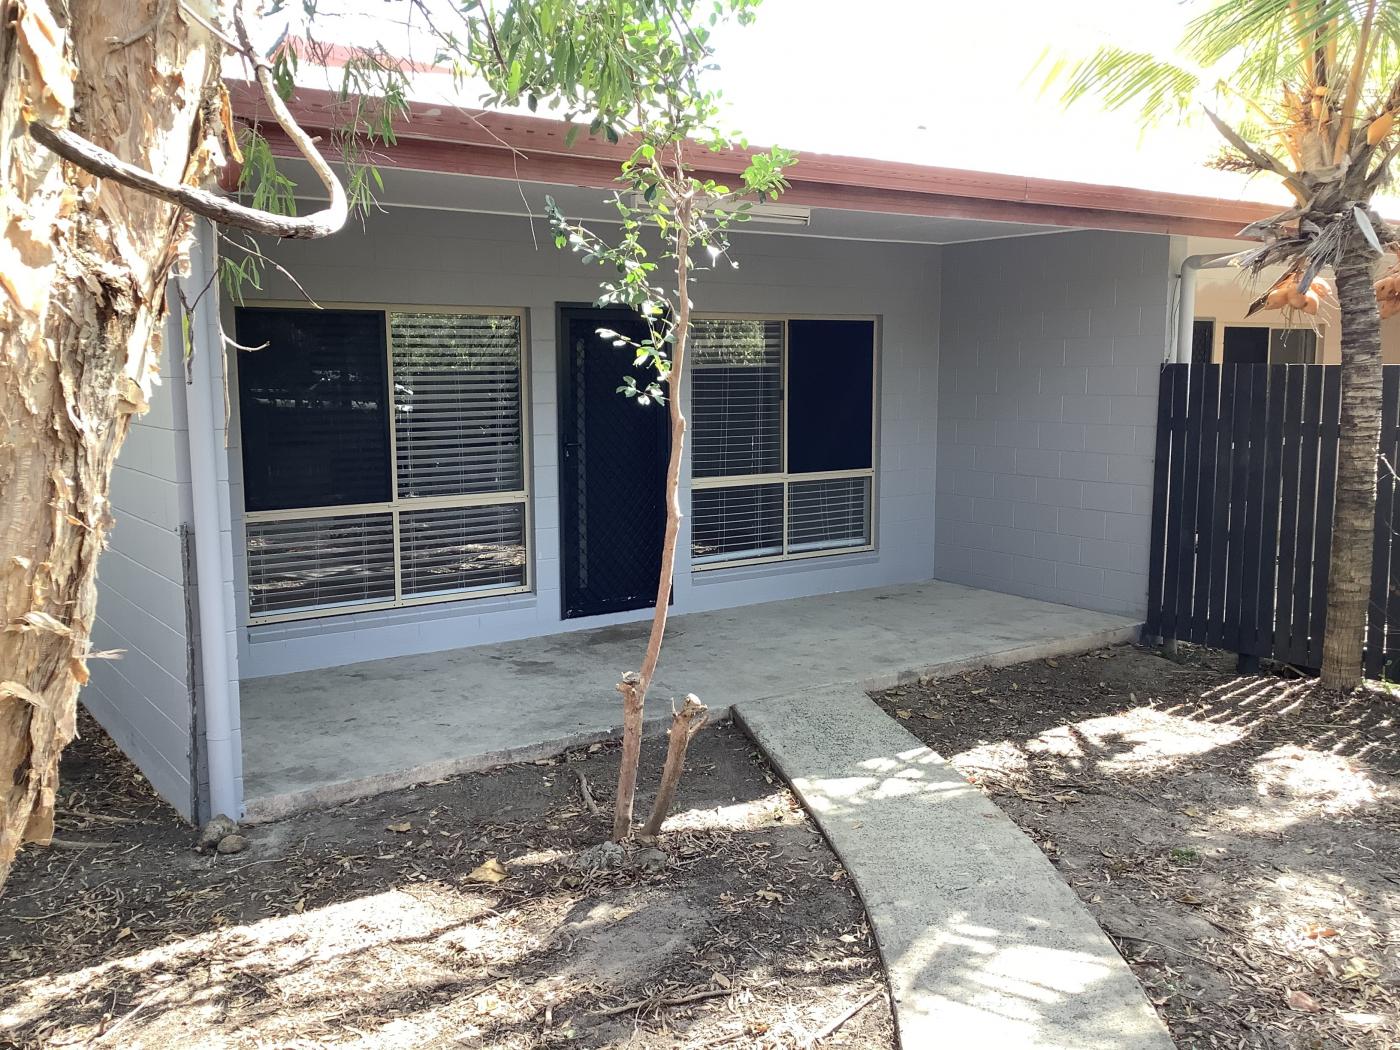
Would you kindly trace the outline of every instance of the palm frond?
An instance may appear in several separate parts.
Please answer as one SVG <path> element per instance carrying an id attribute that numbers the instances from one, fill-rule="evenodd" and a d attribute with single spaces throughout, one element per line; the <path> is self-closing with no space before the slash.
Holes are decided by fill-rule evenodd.
<path id="1" fill-rule="evenodd" d="M 1062 98 L 1068 104 L 1090 95 L 1096 96 L 1111 110 L 1133 103 L 1140 104 L 1145 118 L 1154 119 L 1174 114 L 1179 115 L 1188 108 L 1201 83 L 1200 74 L 1150 53 L 1109 46 L 1070 66 L 1061 62 L 1052 68 L 1046 80 L 1047 86 L 1058 79 L 1066 80 Z"/>

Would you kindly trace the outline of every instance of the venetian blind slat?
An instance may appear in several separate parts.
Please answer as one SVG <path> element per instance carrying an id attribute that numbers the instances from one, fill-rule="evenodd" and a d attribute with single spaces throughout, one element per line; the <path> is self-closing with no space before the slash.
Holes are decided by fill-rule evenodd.
<path id="1" fill-rule="evenodd" d="M 748 485 L 694 490 L 692 497 L 692 562 L 698 565 L 770 557 L 782 554 L 783 508 L 783 484 Z"/>
<path id="2" fill-rule="evenodd" d="M 693 475 L 701 478 L 773 473 L 782 470 L 782 321 L 706 319 L 695 322 L 691 338 L 692 366 L 692 414 L 694 425 Z"/>
<path id="3" fill-rule="evenodd" d="M 394 549 L 392 516 L 387 513 L 328 516 L 289 520 L 251 521 L 247 522 L 248 584 L 251 613 L 257 616 L 346 607 L 394 599 Z"/>
<path id="4" fill-rule="evenodd" d="M 523 586 L 526 577 L 525 514 L 521 504 L 433 509 L 400 513 L 400 533 L 403 594 L 408 597 Z"/>
<path id="5" fill-rule="evenodd" d="M 788 548 L 791 554 L 863 546 L 870 542 L 870 503 L 871 479 L 866 476 L 794 482 L 789 484 L 788 529 Z"/>
<path id="6" fill-rule="evenodd" d="M 395 404 L 395 431 L 398 496 L 403 499 L 523 490 L 522 386 L 521 381 L 521 325 L 519 316 L 394 312 L 390 318 Z"/>

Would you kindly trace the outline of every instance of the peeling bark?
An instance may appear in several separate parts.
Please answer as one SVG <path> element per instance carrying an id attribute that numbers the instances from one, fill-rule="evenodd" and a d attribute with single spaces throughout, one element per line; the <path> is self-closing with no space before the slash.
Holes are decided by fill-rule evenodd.
<path id="1" fill-rule="evenodd" d="M 96 601 L 96 566 L 110 527 L 109 480 L 132 416 L 145 412 L 157 377 L 166 281 L 187 245 L 191 219 L 177 207 L 139 191 L 97 178 L 57 157 L 26 133 L 30 119 L 72 128 L 93 144 L 172 183 L 200 184 L 218 159 L 205 140 L 207 104 L 218 87 L 220 50 L 211 35 L 174 5 L 154 0 L 0 0 L 0 153 L 4 191 L 0 198 L 0 531 L 0 887 L 21 843 L 51 838 L 59 754 L 74 734 L 77 694 L 88 676 L 86 661 Z M 203 0 L 191 5 L 215 21 L 227 16 L 222 2 Z"/>
<path id="2" fill-rule="evenodd" d="M 1329 689 L 1348 690 L 1360 684 L 1371 577 L 1382 393 L 1382 364 L 1379 317 L 1371 267 L 1376 255 L 1358 231 L 1350 237 L 1336 272 L 1342 326 L 1341 406 L 1337 475 L 1323 651 L 1322 684 Z"/>

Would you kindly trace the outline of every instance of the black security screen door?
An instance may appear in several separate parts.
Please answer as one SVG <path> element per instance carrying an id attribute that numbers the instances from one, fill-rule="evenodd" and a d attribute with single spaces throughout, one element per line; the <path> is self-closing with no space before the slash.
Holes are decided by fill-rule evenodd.
<path id="1" fill-rule="evenodd" d="M 616 392 L 627 373 L 636 376 L 638 386 L 646 386 L 647 370 L 632 367 L 633 354 L 596 334 L 600 326 L 641 339 L 647 326 L 632 313 L 586 307 L 560 307 L 560 384 L 562 615 L 569 618 L 644 608 L 655 600 L 665 523 L 664 483 L 670 444 L 667 409 L 655 403 L 643 405 Z"/>

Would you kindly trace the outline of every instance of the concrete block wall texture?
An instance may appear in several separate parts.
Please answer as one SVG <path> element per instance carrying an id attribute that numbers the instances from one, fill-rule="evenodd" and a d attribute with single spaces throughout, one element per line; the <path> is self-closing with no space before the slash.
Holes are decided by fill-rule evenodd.
<path id="1" fill-rule="evenodd" d="M 1104 232 L 1067 233 L 952 245 L 944 250 L 935 516 L 935 559 L 937 578 L 1083 607 L 1136 616 L 1145 613 L 1158 373 L 1168 342 L 1172 241 L 1166 236 Z"/>
<path id="2" fill-rule="evenodd" d="M 178 329 L 166 332 L 166 349 L 161 360 L 161 379 L 148 414 L 135 420 L 112 475 L 111 498 L 114 523 L 108 547 L 99 560 L 97 610 L 91 642 L 95 650 L 124 650 L 118 658 L 90 661 L 91 679 L 81 692 L 81 701 L 146 776 L 155 790 L 187 819 L 195 818 L 196 773 L 195 710 L 188 589 L 192 582 L 186 559 L 185 538 L 191 518 L 184 385 L 181 362 L 169 349 L 180 345 Z"/>
<path id="3" fill-rule="evenodd" d="M 649 611 L 567 620 L 560 617 L 556 305 L 594 301 L 600 272 L 555 249 L 539 223 L 516 217 L 400 208 L 338 233 L 333 245 L 287 241 L 267 249 L 321 303 L 449 305 L 526 308 L 531 410 L 534 593 L 248 627 L 241 510 L 243 503 L 237 429 L 230 435 L 229 465 L 234 585 L 239 619 L 238 656 L 242 676 L 250 678 L 645 619 Z M 681 535 L 674 608 L 677 613 L 929 579 L 935 570 L 928 526 L 933 514 L 938 376 L 940 249 L 932 246 L 826 240 L 778 235 L 747 234 L 734 237 L 738 271 L 723 267 L 701 274 L 693 292 L 698 312 L 877 316 L 880 335 L 879 440 L 876 455 L 876 551 L 692 574 L 690 570 L 688 519 Z M 295 286 L 268 271 L 265 298 L 300 299 Z M 688 479 L 681 496 L 688 513 Z"/>

